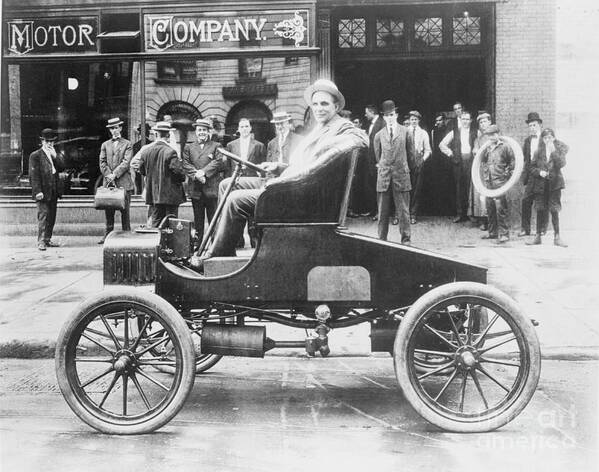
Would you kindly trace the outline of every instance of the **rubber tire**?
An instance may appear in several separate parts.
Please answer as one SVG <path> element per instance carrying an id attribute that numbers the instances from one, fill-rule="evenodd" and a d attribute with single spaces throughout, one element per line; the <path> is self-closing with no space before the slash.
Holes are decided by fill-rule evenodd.
<path id="1" fill-rule="evenodd" d="M 505 425 L 515 418 L 527 405 L 536 391 L 541 369 L 541 361 L 539 341 L 531 321 L 523 315 L 515 301 L 498 289 L 483 284 L 472 282 L 455 282 L 435 288 L 418 299 L 410 308 L 401 322 L 396 335 L 393 355 L 395 372 L 400 387 L 409 403 L 424 419 L 446 431 L 466 433 L 488 432 Z M 439 303 L 460 296 L 471 296 L 483 298 L 499 306 L 510 315 L 521 332 L 529 349 L 530 367 L 524 385 L 519 394 L 508 407 L 495 416 L 471 421 L 457 421 L 439 414 L 422 400 L 410 379 L 408 348 L 410 338 L 417 323 L 424 314 Z"/>
<path id="2" fill-rule="evenodd" d="M 482 181 L 480 174 L 481 159 L 483 151 L 491 145 L 491 141 L 487 141 L 478 151 L 474 158 L 471 169 L 471 176 L 472 184 L 481 195 L 490 198 L 496 198 L 508 192 L 519 180 L 524 168 L 524 158 L 522 150 L 519 144 L 513 138 L 506 136 L 500 136 L 500 139 L 509 145 L 513 149 L 515 160 L 515 166 L 511 176 L 505 184 L 496 189 L 490 189 L 486 187 Z"/>
<path id="3" fill-rule="evenodd" d="M 193 387 L 195 376 L 195 352 L 187 326 L 180 314 L 167 301 L 152 293 L 139 294 L 131 290 L 111 289 L 102 292 L 81 303 L 72 313 L 62 328 L 58 337 L 55 355 L 55 364 L 57 380 L 61 391 L 68 405 L 79 418 L 93 428 L 103 433 L 124 435 L 141 434 L 153 432 L 166 424 L 180 411 Z M 157 412 L 155 416 L 142 422 L 134 424 L 119 424 L 108 422 L 93 414 L 81 404 L 71 388 L 66 371 L 66 357 L 69 340 L 79 325 L 88 314 L 102 306 L 113 302 L 117 303 L 128 302 L 135 303 L 155 312 L 165 325 L 169 325 L 181 345 L 182 357 L 182 372 L 181 381 L 173 398 L 165 408 Z"/>

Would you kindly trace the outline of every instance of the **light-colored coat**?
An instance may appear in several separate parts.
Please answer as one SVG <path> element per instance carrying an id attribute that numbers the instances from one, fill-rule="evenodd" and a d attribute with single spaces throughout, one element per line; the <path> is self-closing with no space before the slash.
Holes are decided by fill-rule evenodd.
<path id="1" fill-rule="evenodd" d="M 99 164 L 100 170 L 104 178 L 104 186 L 108 183 L 106 177 L 111 174 L 114 174 L 116 178 L 115 181 L 116 186 L 129 190 L 133 190 L 134 186 L 130 173 L 130 162 L 132 158 L 132 145 L 130 141 L 120 137 L 116 146 L 112 142 L 112 140 L 108 140 L 102 143 L 99 158 Z"/>
<path id="2" fill-rule="evenodd" d="M 412 190 L 410 175 L 410 171 L 413 160 L 413 151 L 409 141 L 407 128 L 401 125 L 397 125 L 397 132 L 391 141 L 388 129 L 387 127 L 383 128 L 375 135 L 374 142 L 374 150 L 377 163 L 377 192 L 386 192 L 392 182 L 396 190 L 404 192 Z"/>

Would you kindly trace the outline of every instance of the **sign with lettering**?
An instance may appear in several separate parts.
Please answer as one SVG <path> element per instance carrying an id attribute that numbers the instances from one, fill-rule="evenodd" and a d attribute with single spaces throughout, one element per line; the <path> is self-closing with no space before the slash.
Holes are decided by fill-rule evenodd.
<path id="1" fill-rule="evenodd" d="M 98 17 L 59 17 L 61 18 L 29 19 L 14 19 L 6 21 L 4 42 L 6 54 L 11 56 L 29 54 L 27 55 L 54 53 L 77 52 L 97 52 L 96 40 L 98 29 Z"/>
<path id="2" fill-rule="evenodd" d="M 255 13 L 237 13 L 228 17 L 222 14 L 218 16 L 207 13 L 145 14 L 144 22 L 145 51 L 152 52 L 170 50 L 199 50 L 247 47 L 287 47 L 299 49 L 310 45 L 308 10 L 272 10 Z"/>

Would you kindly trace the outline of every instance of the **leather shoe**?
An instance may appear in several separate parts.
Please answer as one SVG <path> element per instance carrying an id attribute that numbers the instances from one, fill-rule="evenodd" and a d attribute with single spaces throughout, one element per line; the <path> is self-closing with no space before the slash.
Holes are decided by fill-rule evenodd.
<path id="1" fill-rule="evenodd" d="M 502 244 L 508 242 L 509 240 L 509 236 L 504 235 L 500 235 L 497 241 L 498 244 Z"/>
<path id="2" fill-rule="evenodd" d="M 521 231 L 516 235 L 519 237 L 529 236 L 530 234 L 530 232 L 527 232 L 523 230 Z"/>
<path id="3" fill-rule="evenodd" d="M 396 217 L 392 219 L 392 225 L 398 225 L 399 221 L 397 217 Z"/>
<path id="4" fill-rule="evenodd" d="M 455 223 L 459 223 L 463 222 L 468 221 L 468 218 L 463 216 L 458 216 L 452 221 Z"/>
<path id="5" fill-rule="evenodd" d="M 412 217 L 410 220 L 410 224 L 416 224 L 417 220 L 416 222 L 416 218 Z"/>
<path id="6" fill-rule="evenodd" d="M 60 247 L 60 245 L 59 243 L 55 243 L 51 241 L 46 241 L 45 244 L 46 247 Z"/>
<path id="7" fill-rule="evenodd" d="M 541 236 L 540 235 L 536 235 L 534 239 L 530 240 L 525 242 L 526 245 L 538 245 L 542 244 Z"/>
<path id="8" fill-rule="evenodd" d="M 46 244 L 44 243 L 39 243 L 38 246 L 38 250 L 41 251 L 46 251 Z"/>
<path id="9" fill-rule="evenodd" d="M 372 221 L 377 221 L 378 219 L 378 215 L 374 214 L 376 215 L 374 215 L 370 218 L 372 218 Z"/>
<path id="10" fill-rule="evenodd" d="M 489 234 L 481 236 L 481 239 L 485 239 L 483 240 L 490 239 L 497 239 L 498 237 L 498 235 L 496 234 Z"/>
<path id="11" fill-rule="evenodd" d="M 554 237 L 554 245 L 557 246 L 566 248 L 568 245 L 562 241 L 558 234 L 557 236 Z"/>
<path id="12" fill-rule="evenodd" d="M 102 239 L 97 242 L 97 244 L 102 245 L 100 244 L 104 244 L 105 240 L 105 237 L 102 238 Z"/>

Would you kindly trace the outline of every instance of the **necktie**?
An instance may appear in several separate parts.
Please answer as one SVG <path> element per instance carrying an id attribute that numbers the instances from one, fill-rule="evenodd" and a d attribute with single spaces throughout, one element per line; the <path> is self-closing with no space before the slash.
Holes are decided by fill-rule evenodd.
<path id="1" fill-rule="evenodd" d="M 390 140 L 393 140 L 393 127 L 391 126 L 390 125 L 389 130 Z"/>

